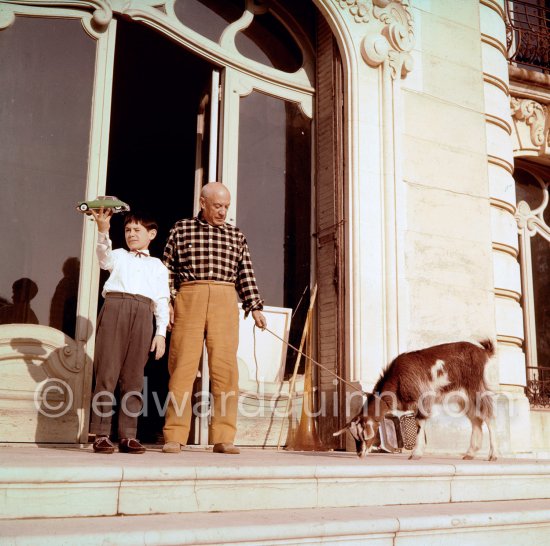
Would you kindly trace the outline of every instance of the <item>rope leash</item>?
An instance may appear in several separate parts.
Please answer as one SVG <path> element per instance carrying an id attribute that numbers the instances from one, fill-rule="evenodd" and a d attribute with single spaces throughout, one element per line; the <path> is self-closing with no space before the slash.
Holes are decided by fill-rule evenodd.
<path id="1" fill-rule="evenodd" d="M 320 368 L 324 370 L 333 376 L 338 380 L 345 384 L 355 391 L 359 392 L 365 396 L 368 396 L 368 393 L 357 387 L 334 372 L 297 348 L 274 332 L 269 329 L 266 327 L 261 330 L 268 332 L 283 343 L 292 349 L 298 354 L 300 354 L 307 359 Z M 253 329 L 254 339 L 254 344 L 256 339 L 256 326 L 254 323 Z"/>

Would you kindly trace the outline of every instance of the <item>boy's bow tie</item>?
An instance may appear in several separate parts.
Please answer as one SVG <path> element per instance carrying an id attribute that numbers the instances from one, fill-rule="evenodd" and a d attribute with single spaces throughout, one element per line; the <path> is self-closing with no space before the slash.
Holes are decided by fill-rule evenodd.
<path id="1" fill-rule="evenodd" d="M 132 254 L 137 257 L 145 257 L 150 256 L 146 253 L 138 250 L 136 251 L 132 251 Z"/>

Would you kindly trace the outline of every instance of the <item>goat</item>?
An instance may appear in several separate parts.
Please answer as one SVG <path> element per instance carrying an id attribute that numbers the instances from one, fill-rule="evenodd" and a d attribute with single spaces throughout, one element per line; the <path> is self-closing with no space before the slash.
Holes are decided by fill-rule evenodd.
<path id="1" fill-rule="evenodd" d="M 337 436 L 349 430 L 356 443 L 357 456 L 363 458 L 374 443 L 381 421 L 386 413 L 393 410 L 414 411 L 418 427 L 416 443 L 409 459 L 419 459 L 423 454 L 426 446 L 425 423 L 431 415 L 433 404 L 451 400 L 457 402 L 471 422 L 472 430 L 470 446 L 463 459 L 473 459 L 481 446 L 482 438 L 482 423 L 486 423 L 489 433 L 490 447 L 488 460 L 493 461 L 497 460 L 498 454 L 492 392 L 488 390 L 484 378 L 485 365 L 495 352 L 493 342 L 489 339 L 481 341 L 479 345 L 468 342 L 447 343 L 399 355 L 391 363 L 383 373 L 365 402 L 362 411 L 343 428 L 332 435 Z"/>

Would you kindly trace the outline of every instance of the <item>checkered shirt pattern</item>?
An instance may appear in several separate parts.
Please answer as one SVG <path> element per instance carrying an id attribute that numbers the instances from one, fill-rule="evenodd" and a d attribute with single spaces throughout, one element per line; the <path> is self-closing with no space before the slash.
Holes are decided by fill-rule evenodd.
<path id="1" fill-rule="evenodd" d="M 263 309 L 263 303 L 257 287 L 249 250 L 245 236 L 238 228 L 226 223 L 220 227 L 212 226 L 198 217 L 178 221 L 171 230 L 165 248 L 163 261 L 169 271 L 170 292 L 174 299 L 181 284 L 192 281 L 218 281 L 234 283 L 246 315 L 251 311 Z"/>

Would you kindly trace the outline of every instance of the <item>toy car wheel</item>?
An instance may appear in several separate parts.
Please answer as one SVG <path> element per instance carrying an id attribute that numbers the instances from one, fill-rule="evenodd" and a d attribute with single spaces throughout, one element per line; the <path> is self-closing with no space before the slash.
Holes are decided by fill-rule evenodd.
<path id="1" fill-rule="evenodd" d="M 122 208 L 121 206 L 117 206 L 113 207 L 115 211 L 119 212 L 120 210 L 121 212 Z"/>
<path id="2" fill-rule="evenodd" d="M 82 203 L 81 205 L 80 203 L 79 209 L 84 212 L 85 211 L 87 211 L 89 207 L 88 206 L 86 203 Z"/>

